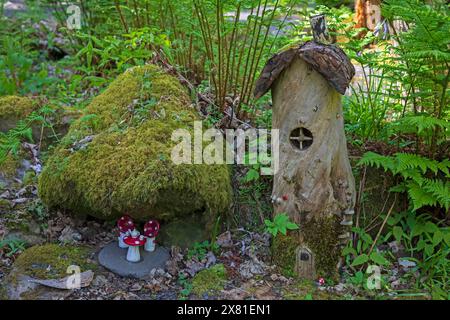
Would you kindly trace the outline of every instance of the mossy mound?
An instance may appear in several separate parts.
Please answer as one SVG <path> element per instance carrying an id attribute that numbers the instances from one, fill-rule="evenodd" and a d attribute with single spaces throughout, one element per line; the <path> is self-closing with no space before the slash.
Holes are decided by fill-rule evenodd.
<path id="1" fill-rule="evenodd" d="M 202 296 L 204 294 L 216 294 L 224 289 L 224 285 L 227 279 L 226 270 L 223 264 L 217 264 L 212 267 L 201 271 L 195 275 L 192 281 L 192 292 L 198 296 Z"/>
<path id="2" fill-rule="evenodd" d="M 172 132 L 180 127 L 193 133 L 194 120 L 199 120 L 196 111 L 190 107 L 190 100 L 185 89 L 181 86 L 177 79 L 165 73 L 156 66 L 149 66 L 132 68 L 120 76 L 100 95 L 87 107 L 82 117 L 73 123 L 68 132 L 45 165 L 39 179 L 39 194 L 46 206 L 65 208 L 77 214 L 87 214 L 103 219 L 114 219 L 126 212 L 138 220 L 144 220 L 150 217 L 167 221 L 198 211 L 211 213 L 210 216 L 226 210 L 231 200 L 231 189 L 229 171 L 227 165 L 175 165 L 171 160 L 171 152 L 176 143 L 171 140 Z"/>
<path id="3" fill-rule="evenodd" d="M 26 118 L 36 107 L 32 100 L 26 97 L 12 96 L 5 96 L 0 98 L 0 131 L 4 132 L 16 126 L 18 120 Z"/>
<path id="4" fill-rule="evenodd" d="M 88 258 L 90 253 L 89 249 L 84 247 L 68 246 L 62 246 L 55 244 L 47 244 L 40 246 L 35 246 L 27 249 L 18 257 L 14 264 L 14 268 L 17 274 L 21 274 L 40 279 L 56 279 L 63 278 L 69 275 L 67 272 L 69 266 L 74 265 L 79 266 L 82 273 L 83 272 L 89 270 L 95 269 L 96 265 L 88 262 Z"/>

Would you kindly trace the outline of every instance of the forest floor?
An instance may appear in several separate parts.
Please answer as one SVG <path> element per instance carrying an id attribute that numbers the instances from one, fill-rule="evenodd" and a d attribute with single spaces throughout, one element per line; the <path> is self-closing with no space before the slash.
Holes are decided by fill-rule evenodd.
<path id="1" fill-rule="evenodd" d="M 235 220 L 242 222 L 217 236 L 216 246 L 213 250 L 208 246 L 200 245 L 190 250 L 174 247 L 170 248 L 171 256 L 166 269 L 152 270 L 152 279 L 142 280 L 121 277 L 107 270 L 98 264 L 97 256 L 102 247 L 116 239 L 116 227 L 114 222 L 104 222 L 90 218 L 86 219 L 78 219 L 59 211 L 47 211 L 43 206 L 37 194 L 37 187 L 35 183 L 27 184 L 17 180 L 17 187 L 2 190 L 0 197 L 0 204 L 8 207 L 7 213 L 0 215 L 0 239 L 21 240 L 25 242 L 9 241 L 13 245 L 0 250 L 0 299 L 2 290 L 9 289 L 8 275 L 13 271 L 14 262 L 25 249 L 23 242 L 28 246 L 55 243 L 89 248 L 91 253 L 89 260 L 94 266 L 94 279 L 84 288 L 73 290 L 59 290 L 42 287 L 39 298 L 43 297 L 55 299 L 126 300 L 154 299 L 158 300 L 175 299 L 257 299 L 268 300 L 291 299 L 303 300 L 324 299 L 376 299 L 429 298 L 428 294 L 409 292 L 411 284 L 400 279 L 409 269 L 399 264 L 390 267 L 382 287 L 377 290 L 366 290 L 357 278 L 349 276 L 348 270 L 342 269 L 340 282 L 326 279 L 325 285 L 315 281 L 299 280 L 282 274 L 271 260 L 271 236 L 261 228 L 265 218 L 270 217 L 270 181 L 264 181 L 258 187 L 258 192 L 262 192 L 263 203 L 254 203 L 253 189 L 238 182 L 234 184 L 235 195 L 244 195 L 245 201 L 237 200 L 235 204 Z M 379 151 L 384 154 L 393 153 L 383 144 L 364 145 L 364 150 Z M 13 14 L 14 10 L 24 10 L 22 0 L 9 1 L 9 13 Z M 222 264 L 226 273 L 217 275 L 208 271 Z M 232 181 L 239 181 L 246 172 L 238 168 Z M 356 157 L 360 155 L 359 149 L 349 145 L 350 155 Z M 86 97 L 94 95 L 99 88 L 91 88 Z"/>

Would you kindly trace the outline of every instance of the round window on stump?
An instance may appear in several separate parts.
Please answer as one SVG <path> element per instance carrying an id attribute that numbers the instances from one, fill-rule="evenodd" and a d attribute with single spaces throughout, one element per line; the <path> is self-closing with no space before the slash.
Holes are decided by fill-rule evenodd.
<path id="1" fill-rule="evenodd" d="M 292 146 L 296 149 L 299 150 L 305 150 L 309 148 L 312 144 L 313 142 L 313 136 L 310 130 L 307 129 L 303 127 L 300 127 L 293 130 L 292 131 L 289 138 Z"/>

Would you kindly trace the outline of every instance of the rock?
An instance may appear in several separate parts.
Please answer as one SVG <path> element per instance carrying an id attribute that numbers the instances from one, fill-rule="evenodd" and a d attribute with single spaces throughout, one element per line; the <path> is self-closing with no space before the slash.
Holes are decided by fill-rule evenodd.
<path id="1" fill-rule="evenodd" d="M 80 233 L 76 231 L 70 226 L 66 226 L 62 231 L 60 237 L 59 235 L 58 241 L 62 242 L 63 243 L 75 243 L 82 240 L 82 237 Z"/>
<path id="2" fill-rule="evenodd" d="M 175 78 L 166 74 L 156 66 L 148 65 L 130 69 L 119 77 L 85 109 L 83 116 L 72 124 L 68 132 L 46 163 L 39 178 L 39 195 L 47 206 L 67 209 L 76 214 L 93 216 L 107 220 L 115 219 L 126 212 L 137 220 L 144 221 L 150 218 L 171 221 L 199 211 L 208 213 L 204 216 L 207 224 L 215 221 L 216 214 L 227 210 L 231 201 L 231 188 L 229 171 L 227 165 L 187 164 L 175 165 L 171 159 L 172 149 L 177 143 L 170 139 L 175 129 L 186 129 L 189 133 L 193 131 L 193 122 L 199 118 L 186 91 Z M 92 135 L 92 140 L 76 151 L 75 145 Z"/>
<path id="3" fill-rule="evenodd" d="M 40 246 L 35 246 L 27 249 L 15 260 L 12 270 L 5 280 L 5 284 L 7 295 L 9 299 L 29 299 L 33 300 L 46 299 L 57 299 L 64 298 L 72 294 L 72 290 L 62 290 L 46 287 L 37 283 L 40 280 L 53 280 L 57 281 L 73 274 L 72 268 L 76 265 L 81 273 L 93 269 L 94 265 L 87 263 L 87 258 L 89 254 L 89 249 L 83 247 L 65 246 L 60 246 L 53 244 L 47 244 Z"/>
<path id="4" fill-rule="evenodd" d="M 266 273 L 266 267 L 262 262 L 250 260 L 246 260 L 245 262 L 240 265 L 239 270 L 240 275 L 245 279 L 249 279 L 256 275 L 262 275 Z"/>
<path id="5" fill-rule="evenodd" d="M 128 262 L 126 259 L 127 249 L 123 249 L 119 248 L 116 241 L 114 241 L 105 246 L 99 253 L 98 258 L 100 264 L 109 270 L 121 276 L 142 279 L 146 279 L 150 278 L 152 269 L 159 268 L 164 268 L 166 263 L 170 259 L 170 254 L 168 250 L 160 246 L 157 246 L 155 252 L 147 252 L 141 249 L 141 261 L 136 263 Z"/>
<path id="6" fill-rule="evenodd" d="M 140 291 L 142 289 L 142 285 L 138 283 L 133 284 L 130 288 L 129 291 L 133 292 Z"/>
<path id="7" fill-rule="evenodd" d="M 233 246 L 233 243 L 230 231 L 227 231 L 218 236 L 216 241 L 217 245 L 223 248 L 229 248 Z"/>
<path id="8" fill-rule="evenodd" d="M 102 275 L 97 275 L 94 279 L 92 283 L 92 286 L 95 287 L 102 287 L 107 285 L 108 283 L 108 281 L 106 277 Z"/>
<path id="9" fill-rule="evenodd" d="M 17 271 L 12 271 L 9 277 L 14 277 L 15 281 L 10 281 L 6 283 L 6 292 L 8 299 L 13 300 L 57 300 L 65 298 L 72 294 L 72 290 L 60 290 L 44 286 L 34 282 L 32 282 L 33 278 L 26 275 L 17 274 Z"/>
<path id="10" fill-rule="evenodd" d="M 414 261 L 406 260 L 408 259 L 403 259 L 399 258 L 398 261 L 399 265 L 404 269 L 408 269 L 416 267 L 416 263 Z"/>
<path id="11" fill-rule="evenodd" d="M 76 289 L 84 288 L 89 286 L 93 280 L 94 274 L 92 270 L 88 270 L 80 273 L 67 276 L 61 279 L 48 279 L 43 280 L 39 279 L 32 279 L 28 281 L 39 284 L 48 287 L 59 289 L 69 290 Z"/>

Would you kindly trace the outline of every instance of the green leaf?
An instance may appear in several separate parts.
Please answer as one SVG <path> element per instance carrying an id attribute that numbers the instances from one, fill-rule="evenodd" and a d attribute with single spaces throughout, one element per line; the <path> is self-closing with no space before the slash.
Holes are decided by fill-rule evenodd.
<path id="1" fill-rule="evenodd" d="M 377 252 L 372 252 L 370 256 L 370 259 L 374 262 L 379 265 L 383 265 L 385 266 L 390 265 L 390 262 L 379 253 Z"/>
<path id="2" fill-rule="evenodd" d="M 344 248 L 342 252 L 342 256 L 346 256 L 350 254 L 354 255 L 358 255 L 357 254 L 356 250 L 352 247 L 347 247 L 345 248 Z"/>
<path id="3" fill-rule="evenodd" d="M 439 230 L 438 230 L 434 233 L 432 242 L 434 247 L 440 243 L 444 238 L 444 237 L 443 233 Z"/>
<path id="4" fill-rule="evenodd" d="M 367 262 L 368 262 L 369 258 L 366 254 L 362 254 L 360 255 L 354 259 L 351 265 L 354 266 L 362 265 L 363 264 Z"/>
<path id="5" fill-rule="evenodd" d="M 275 225 L 271 220 L 267 219 L 264 220 L 266 226 L 269 227 L 274 227 Z"/>
<path id="6" fill-rule="evenodd" d="M 299 229 L 299 227 L 296 223 L 290 222 L 288 222 L 286 226 L 288 230 L 295 230 Z"/>
<path id="7" fill-rule="evenodd" d="M 438 229 L 438 228 L 435 224 L 431 222 L 427 222 L 424 227 L 424 230 L 429 233 L 433 233 L 437 231 Z"/>
<path id="8" fill-rule="evenodd" d="M 434 249 L 433 245 L 429 244 L 428 244 L 426 245 L 425 246 L 424 251 L 427 256 L 431 256 L 433 253 Z"/>
<path id="9" fill-rule="evenodd" d="M 447 232 L 444 236 L 444 240 L 447 246 L 450 246 L 450 231 L 448 234 Z"/>
<path id="10" fill-rule="evenodd" d="M 403 233 L 403 229 L 401 227 L 397 226 L 395 226 L 392 230 L 392 232 L 397 242 L 400 242 L 402 238 Z"/>
<path id="11" fill-rule="evenodd" d="M 247 173 L 245 177 L 245 181 L 248 182 L 253 181 L 259 179 L 260 176 L 258 172 L 254 169 L 250 169 Z"/>

